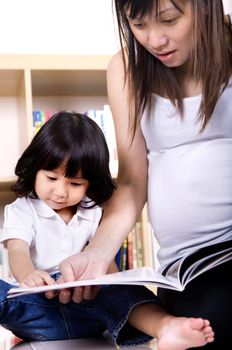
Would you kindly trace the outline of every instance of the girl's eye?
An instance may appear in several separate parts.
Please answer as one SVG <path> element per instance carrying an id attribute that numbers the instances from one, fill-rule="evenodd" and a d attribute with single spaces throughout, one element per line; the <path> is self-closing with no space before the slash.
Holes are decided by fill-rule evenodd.
<path id="1" fill-rule="evenodd" d="M 55 181 L 56 179 L 56 178 L 51 176 L 47 176 L 47 178 L 51 181 Z"/>
<path id="2" fill-rule="evenodd" d="M 81 186 L 81 184 L 79 183 L 74 183 L 76 182 L 73 183 L 72 181 L 71 185 L 74 186 Z"/>

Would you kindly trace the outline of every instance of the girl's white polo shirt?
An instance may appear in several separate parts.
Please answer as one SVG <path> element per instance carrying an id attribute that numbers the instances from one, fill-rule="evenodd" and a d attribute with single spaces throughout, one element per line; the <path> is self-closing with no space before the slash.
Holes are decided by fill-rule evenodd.
<path id="1" fill-rule="evenodd" d="M 5 244 L 7 240 L 14 238 L 21 239 L 27 242 L 30 248 L 31 258 L 36 269 L 46 270 L 49 274 L 57 272 L 59 263 L 64 259 L 83 250 L 89 240 L 93 237 L 98 226 L 102 215 L 102 209 L 98 206 L 93 208 L 87 209 L 78 208 L 76 213 L 67 225 L 57 213 L 41 200 L 22 197 L 5 207 L 4 216 L 4 221 L 2 238 L 1 242 Z"/>

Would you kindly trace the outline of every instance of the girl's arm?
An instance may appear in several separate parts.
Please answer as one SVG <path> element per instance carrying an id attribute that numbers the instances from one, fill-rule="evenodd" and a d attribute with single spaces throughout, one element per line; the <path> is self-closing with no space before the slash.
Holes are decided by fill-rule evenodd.
<path id="1" fill-rule="evenodd" d="M 28 286 L 29 287 L 38 286 L 46 284 L 50 284 L 54 283 L 54 281 L 47 272 L 40 270 L 35 269 L 30 257 L 30 253 L 29 246 L 26 241 L 19 239 L 9 239 L 7 242 L 8 255 L 9 261 L 9 265 L 12 274 L 15 278 L 20 284 L 20 286 L 24 287 Z"/>
<path id="2" fill-rule="evenodd" d="M 76 279 L 86 279 L 95 277 L 106 273 L 108 266 L 113 259 L 124 240 L 134 226 L 139 215 L 146 201 L 147 181 L 147 159 L 145 143 L 140 127 L 137 131 L 133 142 L 131 146 L 131 134 L 128 130 L 129 114 L 127 85 L 124 86 L 124 71 L 121 53 L 117 53 L 111 61 L 108 68 L 107 75 L 108 96 L 114 120 L 119 161 L 119 169 L 117 181 L 117 188 L 109 202 L 104 209 L 103 217 L 100 225 L 96 233 L 84 251 L 65 260 L 60 265 L 60 269 L 63 276 L 64 280 L 69 281 Z M 81 301 L 85 295 L 76 287 L 72 296 L 72 299 L 77 302 Z M 67 302 L 70 298 L 70 293 L 60 291 L 60 302 Z"/>
<path id="3" fill-rule="evenodd" d="M 29 246 L 25 241 L 18 239 L 11 239 L 7 241 L 7 246 L 9 261 L 9 265 L 12 273 L 15 278 L 18 282 L 21 282 L 27 275 L 35 270 L 31 260 L 30 257 L 29 250 Z"/>

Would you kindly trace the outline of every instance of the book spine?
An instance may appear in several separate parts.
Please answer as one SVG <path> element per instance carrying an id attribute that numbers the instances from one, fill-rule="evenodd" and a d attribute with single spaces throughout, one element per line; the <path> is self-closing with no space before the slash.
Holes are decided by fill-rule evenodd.
<path id="1" fill-rule="evenodd" d="M 121 246 L 120 262 L 120 271 L 122 271 L 127 270 L 128 266 L 127 261 L 127 253 L 128 243 L 127 238 L 126 238 L 123 243 L 122 248 Z"/>
<path id="2" fill-rule="evenodd" d="M 153 231 L 151 225 L 149 221 L 148 215 L 147 204 L 143 209 L 141 218 L 142 220 L 142 239 L 143 243 L 144 261 L 144 266 L 148 266 L 154 268 L 155 268 L 155 258 L 154 254 L 155 254 L 153 247 L 154 243 L 153 238 Z"/>
<path id="3" fill-rule="evenodd" d="M 144 258 L 143 247 L 142 230 L 142 222 L 140 221 L 138 221 L 135 226 L 136 242 L 137 260 L 137 267 L 142 267 L 144 264 Z"/>
<path id="4" fill-rule="evenodd" d="M 38 132 L 42 125 L 50 119 L 53 114 L 51 111 L 36 110 L 32 112 L 33 124 L 33 135 L 34 135 Z"/>
<path id="5" fill-rule="evenodd" d="M 132 230 L 129 234 L 127 239 L 128 243 L 127 241 L 128 246 L 127 248 L 128 264 L 128 269 L 133 269 L 133 240 L 134 230 Z"/>
<path id="6" fill-rule="evenodd" d="M 99 126 L 103 132 L 106 140 L 109 151 L 110 159 L 110 167 L 111 173 L 116 175 L 117 174 L 118 166 L 118 159 L 116 141 L 115 132 L 112 114 L 109 105 L 104 105 L 102 110 L 98 110 L 92 109 L 85 112 L 85 114 L 95 121 Z"/>

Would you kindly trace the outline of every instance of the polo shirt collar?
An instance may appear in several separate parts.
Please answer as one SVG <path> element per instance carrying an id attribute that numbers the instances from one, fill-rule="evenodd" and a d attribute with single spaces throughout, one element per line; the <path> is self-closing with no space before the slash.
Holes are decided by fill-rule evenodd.
<path id="1" fill-rule="evenodd" d="M 44 202 L 40 199 L 27 198 L 36 212 L 39 216 L 48 218 L 54 216 L 58 214 Z M 94 215 L 95 207 L 91 209 L 87 209 L 79 207 L 78 207 L 77 211 L 75 215 L 82 218 L 90 221 L 93 220 Z M 84 200 L 89 202 L 89 198 L 85 196 Z M 91 202 L 88 204 L 90 205 L 93 203 Z"/>

